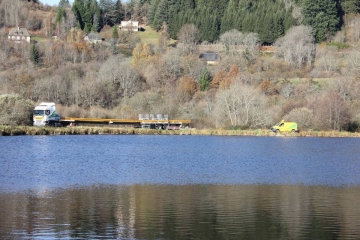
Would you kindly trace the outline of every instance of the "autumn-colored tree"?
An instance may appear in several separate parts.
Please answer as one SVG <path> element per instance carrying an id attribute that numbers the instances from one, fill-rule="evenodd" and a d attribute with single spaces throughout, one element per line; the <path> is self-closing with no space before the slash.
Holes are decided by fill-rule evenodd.
<path id="1" fill-rule="evenodd" d="M 211 88 L 221 89 L 225 89 L 229 88 L 233 81 L 241 76 L 241 72 L 239 67 L 236 65 L 232 65 L 228 72 L 224 71 L 221 71 L 216 74 L 213 79 L 210 85 Z"/>
<path id="2" fill-rule="evenodd" d="M 141 44 L 142 43 L 138 43 L 134 49 L 132 53 L 132 65 L 135 66 L 139 64 L 140 64 L 140 62 L 147 60 L 150 58 L 152 53 L 150 47 L 147 43 Z"/>
<path id="3" fill-rule="evenodd" d="M 85 33 L 82 31 L 78 29 L 74 28 L 71 28 L 66 37 L 66 41 L 67 43 L 71 43 L 79 41 L 83 41 L 85 36 Z"/>
<path id="4" fill-rule="evenodd" d="M 261 91 L 265 93 L 265 95 L 271 96 L 279 94 L 279 91 L 276 86 L 267 79 L 266 79 L 261 82 L 260 87 Z"/>
<path id="5" fill-rule="evenodd" d="M 187 76 L 185 76 L 180 79 L 176 89 L 180 102 L 186 102 L 190 100 L 198 89 L 199 87 L 199 86 L 194 79 Z"/>
<path id="6" fill-rule="evenodd" d="M 219 89 L 220 85 L 220 84 L 223 80 L 224 79 L 226 78 L 227 74 L 228 73 L 224 70 L 220 71 L 214 76 L 214 77 L 210 85 L 210 88 L 215 89 Z"/>

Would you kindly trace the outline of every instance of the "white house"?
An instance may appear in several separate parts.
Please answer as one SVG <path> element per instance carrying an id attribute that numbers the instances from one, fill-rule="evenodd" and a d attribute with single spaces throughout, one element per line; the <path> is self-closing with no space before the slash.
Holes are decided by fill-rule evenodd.
<path id="1" fill-rule="evenodd" d="M 139 31 L 139 23 L 140 22 L 131 20 L 129 21 L 121 21 L 121 25 L 119 26 L 119 30 L 126 31 Z"/>
<path id="2" fill-rule="evenodd" d="M 8 36 L 8 40 L 14 41 L 17 42 L 25 41 L 29 43 L 30 43 L 30 35 L 27 29 L 26 28 L 22 28 L 16 27 L 18 28 L 12 28 L 9 32 Z"/>

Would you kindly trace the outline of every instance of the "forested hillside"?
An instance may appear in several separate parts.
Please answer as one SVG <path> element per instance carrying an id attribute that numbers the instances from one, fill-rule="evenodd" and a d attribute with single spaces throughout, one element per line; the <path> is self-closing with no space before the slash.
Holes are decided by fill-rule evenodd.
<path id="1" fill-rule="evenodd" d="M 60 0 L 58 6 L 54 7 L 45 5 L 38 1 L 0 0 L 0 104 L 2 108 L 0 115 L 0 124 L 11 124 L 10 120 L 20 112 L 12 112 L 10 106 L 16 101 L 31 101 L 35 104 L 42 101 L 52 101 L 57 103 L 59 113 L 64 116 L 87 117 L 136 118 L 141 113 L 168 114 L 170 118 L 191 119 L 195 128 L 267 128 L 282 119 L 298 122 L 300 129 L 337 130 L 358 130 L 360 122 L 360 82 L 358 78 L 360 71 L 360 60 L 359 47 L 360 31 L 359 0 L 260 0 L 256 1 L 246 0 L 133 0 L 127 3 L 116 0 L 75 0 L 71 6 L 67 0 Z M 16 43 L 7 39 L 10 29 L 15 27 L 27 28 L 32 35 L 30 44 L 26 42 Z M 140 32 L 119 31 L 118 25 L 124 20 L 131 20 L 140 22 Z M 210 65 L 198 56 L 209 51 L 218 54 L 219 60 Z M 98 33 L 103 40 L 99 43 L 93 43 L 83 40 L 87 34 L 93 35 Z"/>

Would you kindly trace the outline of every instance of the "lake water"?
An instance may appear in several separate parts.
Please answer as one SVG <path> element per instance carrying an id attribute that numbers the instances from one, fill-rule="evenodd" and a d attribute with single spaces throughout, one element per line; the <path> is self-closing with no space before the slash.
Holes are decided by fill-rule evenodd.
<path id="1" fill-rule="evenodd" d="M 202 136 L 81 135 L 77 136 L 26 136 L 0 137 L 0 239 L 7 239 L 360 239 L 360 147 L 360 138 L 244 137 Z"/>

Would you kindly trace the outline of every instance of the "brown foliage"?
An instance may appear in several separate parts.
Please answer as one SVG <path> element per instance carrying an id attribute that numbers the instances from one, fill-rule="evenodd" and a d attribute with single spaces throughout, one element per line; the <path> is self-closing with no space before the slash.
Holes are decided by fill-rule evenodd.
<path id="1" fill-rule="evenodd" d="M 199 86 L 194 79 L 187 76 L 185 76 L 180 79 L 176 89 L 177 90 L 176 92 L 181 96 L 182 100 L 187 101 L 191 100 L 191 99 L 198 90 L 199 88 Z"/>
<path id="2" fill-rule="evenodd" d="M 285 104 L 282 105 L 282 110 L 280 116 L 283 116 L 289 114 L 293 109 L 300 108 L 304 107 L 306 103 L 305 104 L 304 99 L 299 100 L 299 101 L 291 99 L 290 99 L 286 101 Z"/>
<path id="3" fill-rule="evenodd" d="M 241 73 L 241 72 L 238 66 L 234 64 L 234 66 L 233 64 L 227 73 L 226 70 L 220 71 L 215 75 L 210 85 L 210 88 L 221 89 L 228 89 L 234 80 L 240 77 Z"/>
<path id="4" fill-rule="evenodd" d="M 276 95 L 280 94 L 279 93 L 279 90 L 277 88 L 277 86 L 276 86 L 270 82 L 271 81 L 267 79 L 263 81 L 262 81 L 260 85 L 260 87 L 261 91 L 265 93 L 265 95 L 271 96 Z"/>

